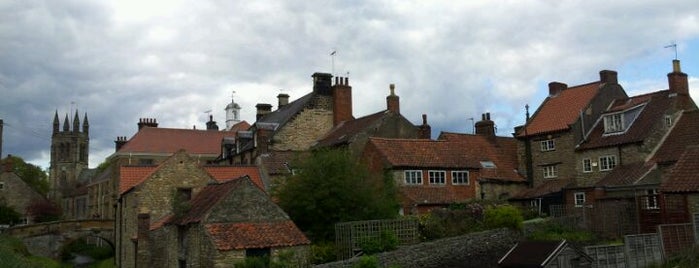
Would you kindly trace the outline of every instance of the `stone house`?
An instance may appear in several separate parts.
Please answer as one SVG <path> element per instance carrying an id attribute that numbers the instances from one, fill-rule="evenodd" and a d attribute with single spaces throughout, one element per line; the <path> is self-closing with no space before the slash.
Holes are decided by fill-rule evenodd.
<path id="1" fill-rule="evenodd" d="M 232 267 L 235 263 L 243 261 L 247 257 L 263 257 L 274 259 L 282 255 L 291 256 L 298 266 L 304 265 L 310 242 L 283 210 L 276 205 L 263 191 L 247 177 L 220 183 L 208 184 L 189 202 L 190 207 L 187 212 L 171 215 L 161 224 L 150 225 L 146 221 L 138 226 L 151 227 L 150 234 L 144 242 L 152 245 L 150 267 Z M 138 220 L 147 221 L 148 217 L 142 216 Z"/>
<path id="2" fill-rule="evenodd" d="M 661 184 L 659 190 L 661 194 L 660 203 L 662 208 L 660 212 L 663 223 L 690 223 L 696 216 L 699 211 L 699 146 L 695 145 L 686 148 L 676 163 L 666 176 L 664 176 Z"/>
<path id="3" fill-rule="evenodd" d="M 216 166 L 203 166 L 196 157 L 180 150 L 156 166 L 120 166 L 119 197 L 117 201 L 115 225 L 116 241 L 116 263 L 121 267 L 134 267 L 136 263 L 136 251 L 151 251 L 150 245 L 139 244 L 138 227 L 139 215 L 145 215 L 154 222 L 160 221 L 173 213 L 179 203 L 174 202 L 180 198 L 189 199 L 197 194 L 208 184 L 226 181 L 248 175 L 260 189 L 264 189 L 258 168 L 252 167 Z"/>
<path id="4" fill-rule="evenodd" d="M 575 148 L 584 140 L 584 134 L 593 126 L 612 100 L 627 97 L 626 93 L 618 83 L 616 71 L 602 70 L 598 81 L 571 87 L 559 82 L 549 82 L 549 95 L 538 108 L 530 118 L 527 110 L 527 119 L 525 125 L 516 128 L 514 135 L 518 141 L 519 169 L 524 172 L 531 188 L 513 196 L 512 200 L 548 213 L 550 204 L 563 204 L 563 197 L 562 188 L 575 183 L 578 174 Z"/>
<path id="5" fill-rule="evenodd" d="M 205 164 L 213 161 L 220 156 L 222 141 L 228 138 L 234 138 L 238 130 L 246 129 L 250 126 L 244 121 L 234 121 L 230 131 L 219 131 L 216 123 L 210 118 L 206 130 L 163 128 L 159 127 L 156 118 L 140 118 L 138 124 L 138 130 L 129 140 L 125 137 L 117 137 L 115 144 L 115 152 L 107 158 L 108 166 L 98 174 L 94 175 L 88 183 L 85 191 L 88 198 L 88 210 L 87 214 L 97 218 L 111 218 L 115 216 L 114 206 L 119 194 L 120 176 L 121 166 L 154 166 L 158 165 L 180 150 L 184 150 L 191 154 L 199 164 Z"/>
<path id="6" fill-rule="evenodd" d="M 11 208 L 22 216 L 21 221 L 14 224 L 28 224 L 34 222 L 33 217 L 29 212 L 28 209 L 34 202 L 47 200 L 46 198 L 36 191 L 17 175 L 14 170 L 14 165 L 9 157 L 4 160 L 0 161 L 2 165 L 0 172 L 0 202 L 4 205 Z"/>
<path id="7" fill-rule="evenodd" d="M 391 173 L 397 186 L 401 200 L 401 214 L 416 214 L 425 213 L 434 208 L 445 207 L 451 204 L 480 199 L 506 199 L 513 193 L 521 190 L 527 183 L 517 171 L 516 142 L 513 138 L 495 137 L 494 124 L 485 114 L 483 121 L 477 122 L 475 135 L 466 134 L 442 133 L 437 140 L 421 139 L 394 139 L 370 137 L 361 157 L 372 173 L 382 174 L 387 171 Z"/>

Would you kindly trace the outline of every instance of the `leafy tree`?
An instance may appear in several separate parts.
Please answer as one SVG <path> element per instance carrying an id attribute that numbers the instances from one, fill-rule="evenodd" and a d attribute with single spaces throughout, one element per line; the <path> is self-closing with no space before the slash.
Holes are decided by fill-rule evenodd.
<path id="1" fill-rule="evenodd" d="M 314 241 L 331 241 L 334 237 L 334 224 L 347 221 L 394 218 L 397 214 L 398 205 L 394 183 L 388 172 L 382 175 L 371 175 L 365 166 L 363 165 L 346 150 L 340 149 L 326 150 L 313 151 L 312 154 L 294 162 L 293 166 L 298 168 L 299 172 L 288 178 L 286 182 L 277 189 L 276 194 L 280 205 L 303 231 Z"/>
<path id="2" fill-rule="evenodd" d="M 62 213 L 60 208 L 54 203 L 44 199 L 40 200 L 35 200 L 27 209 L 28 214 L 34 216 L 34 221 L 38 223 L 43 222 L 55 221 L 60 219 Z"/>
<path id="3" fill-rule="evenodd" d="M 13 209 L 12 208 L 7 206 L 3 203 L 0 203 L 0 224 L 5 224 L 10 225 L 18 223 L 21 219 L 21 214 L 17 212 Z"/>
<path id="4" fill-rule="evenodd" d="M 513 206 L 509 205 L 504 205 L 500 206 L 491 207 L 486 209 L 484 215 L 484 222 L 487 227 L 492 228 L 500 228 L 505 227 L 517 230 L 521 230 L 523 223 L 523 217 L 520 210 Z"/>
<path id="5" fill-rule="evenodd" d="M 15 173 L 19 177 L 32 188 L 43 196 L 46 196 L 49 190 L 50 185 L 49 185 L 47 173 L 38 166 L 25 162 L 21 157 L 13 156 L 9 156 L 3 161 L 12 161 L 13 167 Z"/>

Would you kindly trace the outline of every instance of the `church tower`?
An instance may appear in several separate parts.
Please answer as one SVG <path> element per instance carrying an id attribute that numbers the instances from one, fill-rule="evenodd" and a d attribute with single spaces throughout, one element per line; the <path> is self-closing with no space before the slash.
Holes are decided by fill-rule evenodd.
<path id="1" fill-rule="evenodd" d="M 241 122 L 240 117 L 240 113 L 241 107 L 234 101 L 233 96 L 231 99 L 231 103 L 228 104 L 225 109 L 226 113 L 226 130 L 230 130 L 233 126 Z"/>
<path id="2" fill-rule="evenodd" d="M 72 127 L 67 113 L 65 117 L 62 130 L 59 123 L 59 119 L 57 111 L 54 116 L 51 144 L 50 167 L 49 175 L 50 191 L 50 198 L 63 207 L 62 199 L 70 195 L 73 190 L 77 188 L 77 179 L 83 169 L 87 169 L 89 162 L 88 158 L 89 150 L 89 126 L 87 114 L 84 114 L 82 128 L 81 125 L 77 109 L 72 122 Z"/>

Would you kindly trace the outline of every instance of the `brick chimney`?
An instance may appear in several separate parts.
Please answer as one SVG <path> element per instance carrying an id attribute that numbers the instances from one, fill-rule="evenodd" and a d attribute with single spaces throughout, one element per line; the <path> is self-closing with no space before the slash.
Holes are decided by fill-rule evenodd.
<path id="1" fill-rule="evenodd" d="M 277 96 L 278 100 L 278 109 L 280 109 L 285 106 L 289 103 L 289 95 L 284 93 L 281 93 Z"/>
<path id="2" fill-rule="evenodd" d="M 144 127 L 158 127 L 158 124 L 156 119 L 154 118 L 140 118 L 139 121 L 138 126 L 138 130 L 140 130 Z"/>
<path id="3" fill-rule="evenodd" d="M 549 96 L 555 96 L 557 95 L 564 90 L 567 89 L 567 85 L 563 83 L 559 82 L 552 82 L 548 84 L 549 88 Z"/>
<path id="4" fill-rule="evenodd" d="M 270 104 L 262 103 L 258 103 L 256 106 L 257 110 L 256 119 L 258 121 L 267 114 L 271 113 L 272 105 Z"/>
<path id="5" fill-rule="evenodd" d="M 213 121 L 213 116 L 211 115 L 209 115 L 210 119 L 206 124 L 207 130 L 210 131 L 218 131 L 219 129 L 219 128 L 216 123 L 216 121 Z"/>
<path id="6" fill-rule="evenodd" d="M 394 84 L 390 84 L 389 89 L 390 87 L 390 95 L 386 97 L 387 103 L 387 110 L 388 110 L 397 114 L 400 114 L 400 107 L 399 98 L 395 93 L 395 86 Z"/>
<path id="7" fill-rule="evenodd" d="M 667 74 L 669 87 L 670 92 L 675 93 L 679 95 L 689 95 L 688 76 L 681 71 L 680 61 L 675 59 L 673 62 L 673 71 Z"/>
<path id="8" fill-rule="evenodd" d="M 600 82 L 607 84 L 613 85 L 618 84 L 617 72 L 616 71 L 608 70 L 603 70 L 599 72 L 600 78 Z"/>
<path id="9" fill-rule="evenodd" d="M 431 139 L 431 127 L 427 122 L 427 116 L 426 114 L 422 114 L 422 126 L 421 124 L 418 128 L 418 138 L 421 139 Z"/>
<path id="10" fill-rule="evenodd" d="M 332 88 L 333 94 L 333 126 L 337 126 L 339 124 L 344 121 L 353 120 L 352 109 L 352 89 L 348 82 L 348 77 L 335 77 L 335 84 Z"/>
<path id="11" fill-rule="evenodd" d="M 332 94 L 331 87 L 332 74 L 326 73 L 317 73 L 319 72 L 312 74 L 313 82 L 313 92 L 322 95 L 330 96 Z"/>
<path id="12" fill-rule="evenodd" d="M 490 118 L 490 113 L 485 113 L 483 114 L 482 115 L 482 120 L 475 123 L 475 132 L 477 135 L 481 135 L 491 137 L 495 137 L 495 130 L 494 123 Z"/>
<path id="13" fill-rule="evenodd" d="M 124 136 L 118 136 L 116 140 L 114 141 L 115 143 L 115 151 L 119 151 L 127 142 L 127 138 Z"/>
<path id="14" fill-rule="evenodd" d="M 264 128 L 259 128 L 256 130 L 255 141 L 255 147 L 256 147 L 258 151 L 258 155 L 267 154 L 269 151 L 270 136 L 272 131 L 268 130 Z"/>

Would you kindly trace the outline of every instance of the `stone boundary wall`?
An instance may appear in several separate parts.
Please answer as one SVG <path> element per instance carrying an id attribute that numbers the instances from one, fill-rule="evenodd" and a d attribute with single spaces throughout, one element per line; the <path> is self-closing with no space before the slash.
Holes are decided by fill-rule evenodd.
<path id="1" fill-rule="evenodd" d="M 507 229 L 497 229 L 460 236 L 448 238 L 402 247 L 394 251 L 381 253 L 376 255 L 382 267 L 389 267 L 393 265 L 401 268 L 436 267 L 497 267 L 497 263 L 503 255 L 523 237 L 520 232 Z M 351 267 L 360 258 L 353 258 L 348 260 L 313 266 L 317 268 L 328 268 Z"/>

